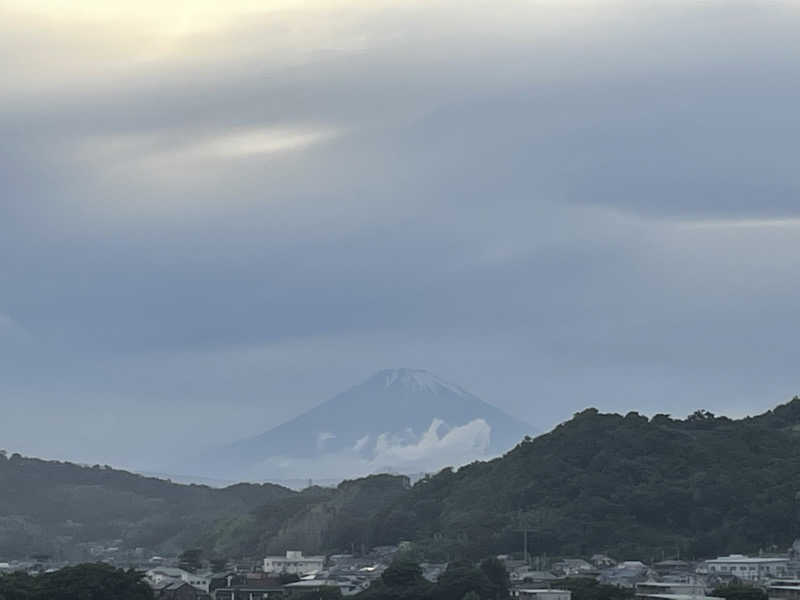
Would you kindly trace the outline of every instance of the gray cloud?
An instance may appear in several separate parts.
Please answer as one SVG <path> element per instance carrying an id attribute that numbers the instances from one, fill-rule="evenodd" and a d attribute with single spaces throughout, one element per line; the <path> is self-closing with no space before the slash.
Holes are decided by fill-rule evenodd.
<path id="1" fill-rule="evenodd" d="M 798 244 L 796 76 L 798 10 L 789 4 L 709 3 L 532 4 L 498 12 L 496 5 L 464 8 L 445 2 L 422 6 L 343 10 L 338 20 L 315 12 L 235 19 L 224 28 L 170 40 L 180 51 L 150 54 L 163 40 L 132 37 L 113 43 L 76 24 L 36 27 L 38 17 L 14 15 L 7 28 L 27 22 L 30 38 L 4 38 L 17 53 L 2 53 L 14 88 L 0 103 L 2 199 L 0 203 L 0 393 L 8 415 L 0 427 L 5 445 L 33 453 L 156 468 L 182 441 L 257 433 L 385 366 L 421 366 L 438 372 L 543 429 L 589 404 L 608 409 L 685 414 L 699 407 L 736 414 L 763 410 L 797 392 L 791 324 L 796 316 Z M 35 73 L 17 58 L 39 47 Z"/>

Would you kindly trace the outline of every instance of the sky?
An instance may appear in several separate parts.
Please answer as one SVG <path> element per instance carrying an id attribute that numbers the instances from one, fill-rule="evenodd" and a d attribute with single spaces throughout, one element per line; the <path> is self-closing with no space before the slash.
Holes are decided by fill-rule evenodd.
<path id="1" fill-rule="evenodd" d="M 799 43 L 800 3 L 739 0 L 302 1 L 0 0 L 0 447 L 38 456 L 155 470 L 198 448 L 261 433 L 386 367 L 426 368 L 544 431 L 589 405 L 607 411 L 684 416 L 700 408 L 734 416 L 762 412 L 798 394 L 796 325 L 800 303 L 800 112 Z"/>

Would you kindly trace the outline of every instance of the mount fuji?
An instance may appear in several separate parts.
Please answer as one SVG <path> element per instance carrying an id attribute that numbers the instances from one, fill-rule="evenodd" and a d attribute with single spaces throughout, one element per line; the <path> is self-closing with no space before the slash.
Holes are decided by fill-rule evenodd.
<path id="1" fill-rule="evenodd" d="M 392 369 L 378 372 L 368 379 L 289 421 L 257 436 L 236 442 L 217 451 L 204 465 L 204 471 L 229 479 L 285 480 L 307 478 L 339 479 L 379 472 L 422 473 L 498 455 L 510 449 L 531 431 L 531 427 L 461 388 L 427 371 L 414 369 Z"/>

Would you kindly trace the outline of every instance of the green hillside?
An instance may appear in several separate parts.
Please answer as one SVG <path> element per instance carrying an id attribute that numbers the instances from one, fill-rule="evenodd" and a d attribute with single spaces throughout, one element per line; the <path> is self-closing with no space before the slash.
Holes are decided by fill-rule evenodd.
<path id="1" fill-rule="evenodd" d="M 296 547 L 308 552 L 350 552 L 406 540 L 413 541 L 420 554 L 432 559 L 473 558 L 521 550 L 522 528 L 529 529 L 529 547 L 532 554 L 573 555 L 606 552 L 618 558 L 704 557 L 726 552 L 747 552 L 787 547 L 800 533 L 800 398 L 757 417 L 735 420 L 699 411 L 683 421 L 660 414 L 650 419 L 633 412 L 624 416 L 587 409 L 543 436 L 525 440 L 503 457 L 428 476 L 411 487 L 403 476 L 380 475 L 344 482 L 334 489 L 314 487 L 298 493 L 278 486 L 242 484 L 219 490 L 201 486 L 185 486 L 102 467 L 91 468 L 19 457 L 0 458 L 0 556 L 59 551 L 93 539 L 123 539 L 123 546 L 174 550 L 201 545 L 210 555 L 257 556 Z"/>
<path id="2" fill-rule="evenodd" d="M 800 484 L 800 400 L 796 400 L 758 417 L 734 420 L 700 411 L 681 421 L 661 414 L 649 419 L 634 412 L 624 416 L 587 409 L 547 434 L 524 441 L 500 459 L 472 464 L 455 471 L 447 469 L 408 488 L 401 478 L 382 476 L 348 482 L 301 507 L 296 498 L 278 522 L 273 508 L 247 515 L 248 529 L 264 532 L 238 551 L 275 550 L 297 544 L 311 551 L 349 551 L 355 548 L 413 540 L 426 556 L 443 559 L 462 556 L 473 558 L 521 549 L 521 528 L 528 528 L 531 552 L 552 555 L 575 555 L 603 551 L 620 558 L 649 558 L 680 553 L 682 557 L 702 557 L 727 552 L 787 547 L 800 533 L 798 517 Z"/>

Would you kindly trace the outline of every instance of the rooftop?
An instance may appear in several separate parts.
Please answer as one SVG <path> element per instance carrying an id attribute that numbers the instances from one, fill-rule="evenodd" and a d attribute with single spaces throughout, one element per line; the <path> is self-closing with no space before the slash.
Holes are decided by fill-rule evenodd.
<path id="1" fill-rule="evenodd" d="M 699 587 L 699 585 L 697 584 L 681 582 L 663 582 L 645 581 L 647 582 L 642 582 L 636 585 L 639 586 L 644 586 L 663 587 L 667 588 L 682 587 Z"/>
<path id="2" fill-rule="evenodd" d="M 785 557 L 750 557 L 738 554 L 734 554 L 728 556 L 720 557 L 705 561 L 708 563 L 756 563 L 779 562 L 785 562 L 789 559 Z"/>
<path id="3" fill-rule="evenodd" d="M 664 600 L 724 600 L 718 597 L 687 594 L 640 594 L 640 596 L 644 596 L 651 599 Z"/>
<path id="4" fill-rule="evenodd" d="M 800 585 L 771 585 L 770 584 L 769 589 L 774 590 L 785 590 L 800 591 Z"/>

